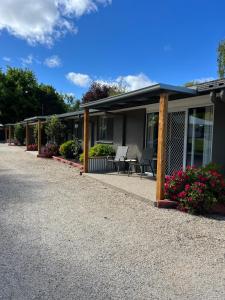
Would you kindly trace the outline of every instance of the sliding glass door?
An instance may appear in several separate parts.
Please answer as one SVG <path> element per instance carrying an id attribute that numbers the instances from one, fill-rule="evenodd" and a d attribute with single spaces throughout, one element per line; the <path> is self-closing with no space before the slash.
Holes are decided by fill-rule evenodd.
<path id="1" fill-rule="evenodd" d="M 205 165 L 211 162 L 212 154 L 213 124 L 213 106 L 208 106 L 204 107 L 192 108 L 184 111 L 170 112 L 168 116 L 166 144 L 166 172 L 169 176 L 173 171 L 184 168 L 187 166 L 196 166 L 196 167 Z M 157 112 L 147 114 L 146 147 L 148 150 L 150 159 L 155 158 L 156 161 L 157 159 L 158 129 L 159 113 Z"/>
<path id="2" fill-rule="evenodd" d="M 189 109 L 188 122 L 187 145 L 187 158 L 186 162 L 187 166 L 196 166 L 196 167 L 208 164 L 211 160 L 212 152 L 213 125 L 213 106 L 209 106 L 207 107 L 202 107 Z"/>

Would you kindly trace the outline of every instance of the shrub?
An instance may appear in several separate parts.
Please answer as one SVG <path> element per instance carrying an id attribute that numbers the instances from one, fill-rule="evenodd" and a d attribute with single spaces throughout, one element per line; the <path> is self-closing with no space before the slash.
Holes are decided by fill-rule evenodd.
<path id="1" fill-rule="evenodd" d="M 113 147 L 111 145 L 103 144 L 96 144 L 96 145 L 90 148 L 89 153 L 89 157 L 104 156 L 111 156 L 115 155 L 115 151 Z M 83 152 L 80 156 L 80 160 L 82 163 L 84 156 Z"/>
<path id="2" fill-rule="evenodd" d="M 48 119 L 47 123 L 45 126 L 45 131 L 47 138 L 48 142 L 52 144 L 56 144 L 58 145 L 61 143 L 64 133 L 65 126 L 63 125 L 57 116 L 53 116 L 49 119 Z"/>
<path id="3" fill-rule="evenodd" d="M 62 156 L 66 158 L 78 158 L 80 153 L 81 153 L 81 145 L 78 139 L 74 139 L 76 140 L 71 140 L 64 143 L 60 146 L 59 151 Z"/>
<path id="4" fill-rule="evenodd" d="M 89 155 L 90 157 L 101 156 L 111 156 L 115 154 L 115 152 L 112 146 L 111 145 L 103 144 L 96 144 L 96 145 L 90 148 Z"/>
<path id="5" fill-rule="evenodd" d="M 53 156 L 54 156 L 58 155 L 59 151 L 59 147 L 55 144 L 48 143 L 43 149 L 43 153 L 42 153 L 45 157 L 50 158 Z"/>
<path id="6" fill-rule="evenodd" d="M 203 213 L 209 211 L 212 206 L 217 202 L 221 202 L 225 203 L 225 183 L 224 179 L 222 175 L 218 170 L 214 169 L 209 166 L 204 167 L 206 168 L 199 168 L 189 167 L 184 171 L 176 171 L 173 175 L 166 178 L 165 189 L 165 194 L 166 198 L 170 199 L 179 203 L 178 207 L 180 210 L 192 213 Z"/>
<path id="7" fill-rule="evenodd" d="M 36 144 L 31 144 L 27 146 L 27 151 L 37 151 L 38 149 L 38 145 Z"/>
<path id="8" fill-rule="evenodd" d="M 81 153 L 79 157 L 80 162 L 83 162 L 84 160 L 84 153 Z"/>
<path id="9" fill-rule="evenodd" d="M 25 136 L 25 132 L 24 127 L 20 124 L 16 124 L 14 130 L 14 138 L 21 144 L 19 145 L 23 145 L 24 143 Z"/>

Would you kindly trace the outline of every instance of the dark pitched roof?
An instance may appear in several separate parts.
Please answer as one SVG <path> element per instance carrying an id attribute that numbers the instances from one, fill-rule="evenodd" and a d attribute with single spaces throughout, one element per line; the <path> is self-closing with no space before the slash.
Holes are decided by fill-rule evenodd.
<path id="1" fill-rule="evenodd" d="M 223 79 L 219 79 L 206 82 L 201 83 L 194 85 L 197 87 L 197 91 L 201 93 L 202 92 L 206 92 L 214 90 L 219 90 L 217 89 L 225 88 L 225 78 L 221 78 Z"/>
<path id="2" fill-rule="evenodd" d="M 64 113 L 62 114 L 58 114 L 57 117 L 64 119 L 64 118 L 67 119 L 65 118 L 79 117 L 83 115 L 84 114 L 84 110 L 79 110 L 77 111 Z M 93 113 L 97 111 L 93 109 L 89 111 L 91 112 L 89 113 Z"/>

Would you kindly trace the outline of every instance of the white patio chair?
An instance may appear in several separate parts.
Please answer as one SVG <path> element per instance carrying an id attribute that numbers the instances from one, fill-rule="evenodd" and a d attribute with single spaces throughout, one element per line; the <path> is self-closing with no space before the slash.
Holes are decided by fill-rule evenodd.
<path id="1" fill-rule="evenodd" d="M 125 161 L 127 157 L 128 147 L 129 146 L 118 146 L 115 157 L 113 159 L 108 157 L 107 160 L 107 166 L 110 163 L 114 165 L 114 166 L 117 170 L 118 174 L 120 171 L 122 165 L 124 169 L 125 167 Z"/>

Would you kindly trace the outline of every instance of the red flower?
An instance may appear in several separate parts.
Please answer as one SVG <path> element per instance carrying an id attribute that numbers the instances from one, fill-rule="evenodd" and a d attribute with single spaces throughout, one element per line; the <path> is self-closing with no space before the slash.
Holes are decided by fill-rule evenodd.
<path id="1" fill-rule="evenodd" d="M 183 171 L 178 171 L 177 174 L 177 176 L 181 178 L 182 176 L 183 178 Z"/>
<path id="2" fill-rule="evenodd" d="M 199 175 L 198 178 L 202 183 L 203 181 L 203 183 L 208 181 L 209 180 L 205 177 L 201 175 Z"/>
<path id="3" fill-rule="evenodd" d="M 169 184 L 168 183 L 164 183 L 166 184 L 164 185 L 166 190 L 170 189 L 169 188 Z"/>
<path id="4" fill-rule="evenodd" d="M 171 178 L 172 177 L 167 175 L 165 178 L 165 179 L 167 183 Z"/>
<path id="5" fill-rule="evenodd" d="M 183 191 L 179 193 L 178 196 L 178 197 L 183 199 L 184 198 L 186 197 L 187 193 L 184 191 Z"/>
<path id="6" fill-rule="evenodd" d="M 188 184 L 185 185 L 185 190 L 186 192 L 190 190 L 190 185 Z"/>

